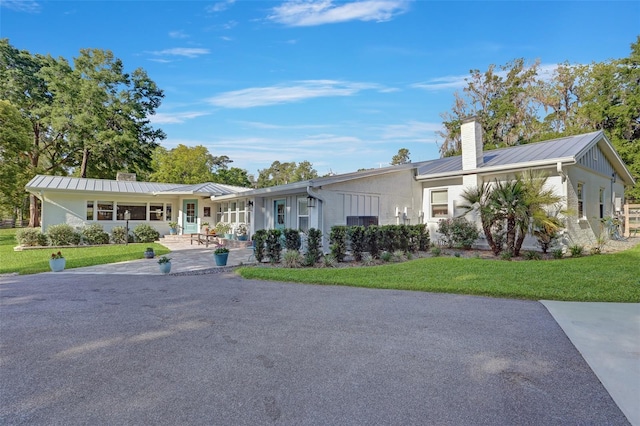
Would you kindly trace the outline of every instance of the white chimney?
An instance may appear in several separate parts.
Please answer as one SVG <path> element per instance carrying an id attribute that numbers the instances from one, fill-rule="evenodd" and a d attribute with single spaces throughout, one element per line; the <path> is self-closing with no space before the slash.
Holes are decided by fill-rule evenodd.
<path id="1" fill-rule="evenodd" d="M 469 117 L 463 121 L 461 126 L 462 170 L 474 170 L 481 166 L 483 162 L 483 151 L 482 128 L 480 123 L 476 121 L 476 117 Z"/>

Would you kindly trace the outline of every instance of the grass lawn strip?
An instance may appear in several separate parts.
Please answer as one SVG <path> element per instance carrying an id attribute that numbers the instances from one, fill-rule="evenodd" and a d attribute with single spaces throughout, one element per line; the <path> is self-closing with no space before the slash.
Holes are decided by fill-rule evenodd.
<path id="1" fill-rule="evenodd" d="M 163 255 L 169 253 L 169 249 L 160 244 L 154 243 L 134 243 L 126 245 L 111 245 L 84 247 L 61 247 L 16 251 L 12 250 L 17 244 L 15 239 L 16 229 L 0 229 L 0 274 L 14 273 L 25 274 L 30 274 L 50 271 L 49 260 L 52 252 L 61 251 L 66 260 L 66 269 L 120 262 L 130 260 L 143 259 L 146 247 L 152 247 L 157 255 Z"/>
<path id="2" fill-rule="evenodd" d="M 238 272 L 243 278 L 317 284 L 354 286 L 358 287 L 451 293 L 535 300 L 545 299 L 549 300 L 640 303 L 640 245 L 629 250 L 616 253 L 546 261 L 506 261 L 469 258 L 439 257 L 419 259 L 401 263 L 369 267 L 297 269 L 259 267 L 242 267 Z"/>

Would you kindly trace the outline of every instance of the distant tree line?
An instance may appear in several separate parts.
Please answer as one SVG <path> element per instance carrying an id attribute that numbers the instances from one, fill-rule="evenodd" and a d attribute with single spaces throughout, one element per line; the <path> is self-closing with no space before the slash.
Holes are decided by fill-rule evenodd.
<path id="1" fill-rule="evenodd" d="M 460 124 L 465 117 L 476 115 L 483 127 L 485 149 L 500 148 L 599 130 L 603 130 L 633 174 L 636 179 L 640 178 L 640 35 L 632 45 L 629 57 L 584 65 L 559 64 L 550 76 L 544 76 L 538 62 L 527 66 L 522 58 L 501 66 L 490 65 L 486 71 L 471 70 L 462 93 L 456 92 L 452 109 L 441 114 L 444 130 L 438 133 L 441 138 L 440 152 L 443 157 L 457 155 L 461 152 Z M 640 185 L 636 184 L 627 194 L 636 199 L 640 199 Z"/>

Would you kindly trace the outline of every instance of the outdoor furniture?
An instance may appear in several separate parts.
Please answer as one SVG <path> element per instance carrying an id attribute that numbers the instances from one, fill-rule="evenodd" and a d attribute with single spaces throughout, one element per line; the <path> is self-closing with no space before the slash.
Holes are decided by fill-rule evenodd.
<path id="1" fill-rule="evenodd" d="M 191 238 L 191 246 L 195 240 L 199 245 L 204 245 L 208 248 L 209 244 L 219 245 L 217 235 L 213 234 L 192 233 L 190 234 Z"/>

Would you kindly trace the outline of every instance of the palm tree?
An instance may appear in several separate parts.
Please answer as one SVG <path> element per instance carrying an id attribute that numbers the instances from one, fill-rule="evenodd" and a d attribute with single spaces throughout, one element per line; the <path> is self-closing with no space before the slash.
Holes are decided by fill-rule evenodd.
<path id="1" fill-rule="evenodd" d="M 517 177 L 516 179 L 504 182 L 495 180 L 495 186 L 491 193 L 490 202 L 498 217 L 506 222 L 506 250 L 516 257 L 519 253 L 519 247 L 516 251 L 516 241 L 520 240 L 521 236 L 523 241 L 527 231 L 523 232 L 523 223 L 528 222 L 528 211 L 526 203 L 526 191 L 525 186 L 521 178 Z"/>
<path id="2" fill-rule="evenodd" d="M 491 202 L 491 195 L 492 191 L 489 185 L 482 183 L 480 187 L 467 188 L 462 192 L 461 196 L 465 203 L 458 206 L 466 212 L 477 211 L 480 215 L 481 223 L 484 235 L 493 253 L 497 256 L 503 247 L 494 240 L 493 229 L 498 219 Z"/>

